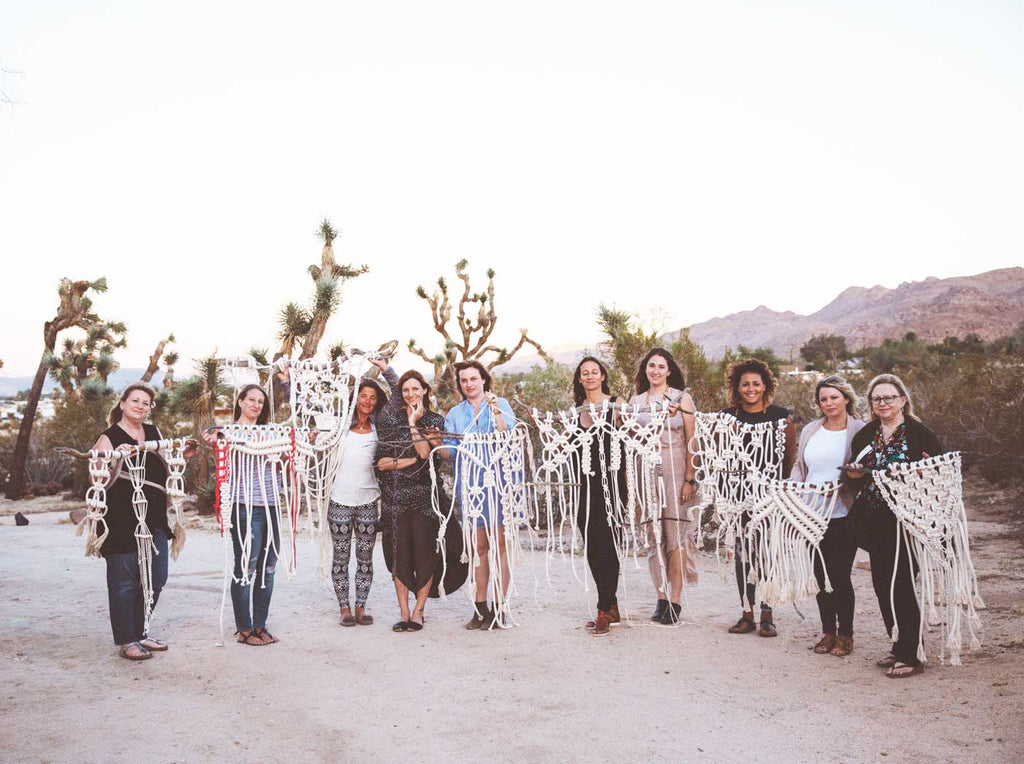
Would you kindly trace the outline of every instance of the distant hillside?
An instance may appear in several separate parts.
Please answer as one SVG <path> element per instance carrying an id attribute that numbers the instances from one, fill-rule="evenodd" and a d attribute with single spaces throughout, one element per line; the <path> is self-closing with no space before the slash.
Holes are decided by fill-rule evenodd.
<path id="1" fill-rule="evenodd" d="M 925 340 L 937 342 L 948 336 L 960 336 L 975 333 L 987 341 L 1011 333 L 1024 319 L 1024 267 L 995 270 L 972 276 L 941 279 L 930 277 L 920 282 L 906 282 L 894 289 L 850 287 L 819 311 L 805 316 L 790 312 L 778 312 L 763 306 L 692 325 L 690 338 L 702 345 L 710 358 L 719 358 L 729 346 L 771 347 L 782 357 L 797 357 L 801 346 L 811 337 L 820 334 L 836 334 L 846 337 L 850 347 L 856 349 L 913 331 Z M 673 339 L 679 333 L 671 332 L 666 339 Z"/>
<path id="2" fill-rule="evenodd" d="M 14 397 L 18 392 L 29 389 L 34 377 L 29 376 L 21 377 L 6 377 L 0 376 L 0 398 L 7 398 Z M 115 390 L 120 390 L 130 384 L 139 380 L 144 372 L 144 368 L 124 368 L 116 370 L 110 377 L 107 384 Z M 44 394 L 52 393 L 57 384 L 48 376 L 44 384 Z M 158 371 L 150 384 L 158 388 L 161 384 L 163 377 L 163 371 Z"/>

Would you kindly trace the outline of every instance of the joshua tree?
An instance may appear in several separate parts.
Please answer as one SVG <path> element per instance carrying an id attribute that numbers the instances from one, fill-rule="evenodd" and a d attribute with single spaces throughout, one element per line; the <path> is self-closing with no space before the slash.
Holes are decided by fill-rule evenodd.
<path id="1" fill-rule="evenodd" d="M 458 300 L 455 328 L 448 329 L 452 316 L 452 306 L 446 281 L 443 277 L 438 277 L 436 290 L 430 294 L 420 285 L 415 293 L 429 304 L 434 329 L 445 341 L 444 351 L 432 357 L 419 347 L 414 339 L 409 340 L 408 349 L 424 360 L 434 365 L 436 387 L 440 396 L 451 397 L 455 391 L 453 364 L 467 360 L 478 360 L 489 370 L 507 362 L 526 344 L 532 345 L 546 362 L 551 360 L 540 345 L 528 336 L 528 330 L 521 327 L 519 341 L 511 350 L 489 343 L 497 321 L 495 306 L 494 269 L 487 269 L 488 284 L 485 292 L 473 293 L 466 269 L 468 263 L 464 258 L 455 265 L 456 276 L 463 282 L 463 290 Z M 474 304 L 478 305 L 476 318 L 467 315 L 467 309 L 471 310 Z M 484 358 L 488 353 L 494 353 L 490 358 Z"/>
<path id="2" fill-rule="evenodd" d="M 10 473 L 6 489 L 7 499 L 18 499 L 23 495 L 25 483 L 25 469 L 34 421 L 45 378 L 49 369 L 48 358 L 53 354 L 59 333 L 70 328 L 77 327 L 87 331 L 104 324 L 93 310 L 92 300 L 86 294 L 91 290 L 98 293 L 106 292 L 107 284 L 104 277 L 94 281 L 73 281 L 64 277 L 58 285 L 59 306 L 53 319 L 46 321 L 43 328 L 44 350 L 29 392 L 12 459 Z"/>
<path id="3" fill-rule="evenodd" d="M 181 412 L 190 418 L 193 424 L 193 435 L 198 438 L 203 430 L 214 423 L 215 412 L 218 402 L 228 391 L 223 381 L 223 375 L 215 353 L 207 357 L 195 361 L 196 375 L 180 381 L 175 384 L 172 394 L 172 404 L 176 410 Z M 197 461 L 196 485 L 202 487 L 208 483 L 210 462 L 208 457 L 200 457 Z"/>
<path id="4" fill-rule="evenodd" d="M 167 344 L 176 342 L 173 332 L 165 338 L 159 341 L 149 359 L 147 367 L 140 381 L 147 384 L 151 381 L 155 373 L 159 370 L 159 366 Z M 169 350 L 168 355 L 171 354 Z"/>
<path id="5" fill-rule="evenodd" d="M 341 288 L 345 281 L 355 278 L 369 271 L 368 266 L 338 265 L 335 259 L 332 245 L 338 234 L 326 217 L 321 223 L 318 234 L 324 243 L 321 255 L 321 266 L 309 266 L 308 272 L 314 283 L 313 304 L 308 310 L 293 302 L 286 305 L 279 317 L 280 327 L 279 338 L 282 342 L 280 353 L 290 358 L 297 344 L 301 348 L 300 359 L 308 359 L 315 355 L 326 328 L 327 323 L 341 302 Z"/>
<path id="6" fill-rule="evenodd" d="M 163 379 L 163 388 L 168 391 L 173 390 L 175 385 L 174 372 L 174 367 L 180 358 L 176 351 L 171 351 L 166 353 L 163 359 L 166 368 Z"/>
<path id="7" fill-rule="evenodd" d="M 60 386 L 65 396 L 69 398 L 78 394 L 87 381 L 95 379 L 105 388 L 110 374 L 120 367 L 114 356 L 115 351 L 126 346 L 127 326 L 122 322 L 100 322 L 87 328 L 85 339 L 65 338 L 60 355 L 53 352 L 46 354 L 45 361 L 50 375 Z"/>

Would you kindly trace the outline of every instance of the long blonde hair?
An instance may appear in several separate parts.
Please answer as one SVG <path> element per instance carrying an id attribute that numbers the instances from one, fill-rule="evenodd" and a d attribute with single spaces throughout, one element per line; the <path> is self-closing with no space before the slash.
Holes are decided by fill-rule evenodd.
<path id="1" fill-rule="evenodd" d="M 910 393 L 904 382 L 896 375 L 887 373 L 883 373 L 873 378 L 870 382 L 867 389 L 866 395 L 872 420 L 878 418 L 871 403 L 872 394 L 875 388 L 882 384 L 889 384 L 895 387 L 906 400 L 903 409 L 904 416 L 915 419 L 919 419 L 914 412 Z"/>
<path id="2" fill-rule="evenodd" d="M 859 399 L 852 385 L 842 377 L 837 375 L 830 375 L 821 379 L 816 383 L 812 404 L 820 409 L 819 397 L 821 389 L 825 387 L 829 387 L 837 390 L 843 395 L 846 400 L 845 407 L 848 415 L 852 416 L 856 416 L 856 410 L 859 404 Z"/>

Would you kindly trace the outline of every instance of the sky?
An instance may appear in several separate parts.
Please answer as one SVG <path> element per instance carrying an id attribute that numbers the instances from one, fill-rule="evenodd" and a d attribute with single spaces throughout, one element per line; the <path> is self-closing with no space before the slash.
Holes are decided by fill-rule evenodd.
<path id="1" fill-rule="evenodd" d="M 15 103 L 0 103 L 0 250 L 5 288 L 0 307 L 0 375 L 31 375 L 42 351 L 42 325 L 55 311 L 58 280 L 108 277 L 110 292 L 95 299 L 99 315 L 129 323 L 129 347 L 118 356 L 123 366 L 141 366 L 159 339 L 173 331 L 186 374 L 189 358 L 276 346 L 276 315 L 287 301 L 307 301 L 313 285 L 305 269 L 319 260 L 318 221 L 327 216 L 341 233 L 334 250 L 339 261 L 369 265 L 369 273 L 350 283 L 325 339 L 365 347 L 414 337 L 432 354 L 441 348 L 415 287 L 454 277 L 453 264 L 464 257 L 478 289 L 489 266 L 497 270 L 497 343 L 514 344 L 521 326 L 548 348 L 593 345 L 599 338 L 594 311 L 603 301 L 670 329 L 760 305 L 809 314 L 850 286 L 887 285 L 1024 264 L 1024 140 L 1024 5 L 1017 2 L 576 2 L 191 2 L 0 2 L 0 91 Z"/>

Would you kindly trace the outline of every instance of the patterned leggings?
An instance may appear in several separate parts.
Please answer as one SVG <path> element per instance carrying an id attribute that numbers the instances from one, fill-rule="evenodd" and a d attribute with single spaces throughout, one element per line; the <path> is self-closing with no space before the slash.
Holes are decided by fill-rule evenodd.
<path id="1" fill-rule="evenodd" d="M 343 506 L 330 501 L 328 509 L 328 520 L 333 539 L 332 580 L 341 609 L 350 608 L 349 589 L 349 565 L 351 554 L 351 541 L 354 530 L 356 538 L 356 560 L 357 564 L 355 576 L 356 594 L 355 607 L 365 607 L 373 576 L 373 564 L 372 560 L 378 522 L 376 501 L 356 507 Z"/>

